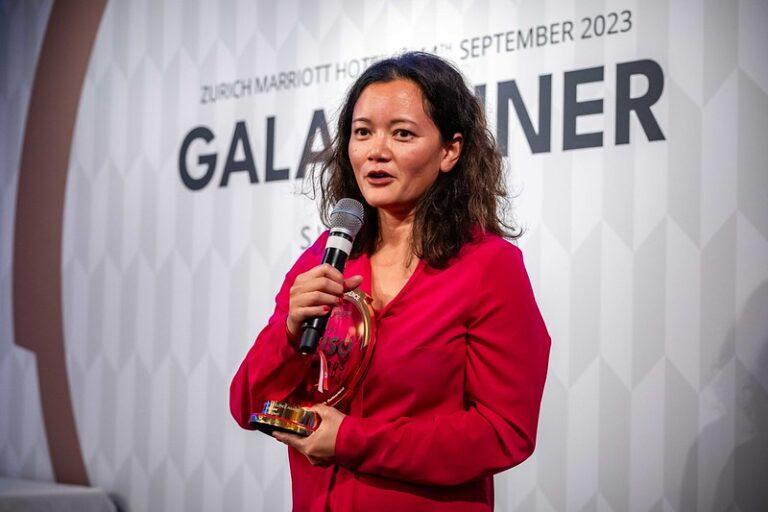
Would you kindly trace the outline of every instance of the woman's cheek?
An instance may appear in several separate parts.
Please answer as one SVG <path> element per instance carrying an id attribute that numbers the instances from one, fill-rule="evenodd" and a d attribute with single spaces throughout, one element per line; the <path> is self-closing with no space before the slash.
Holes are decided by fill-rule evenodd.
<path id="1" fill-rule="evenodd" d="M 359 157 L 360 151 L 356 144 L 351 143 L 348 147 L 348 156 L 351 163 L 356 172 L 359 167 Z"/>

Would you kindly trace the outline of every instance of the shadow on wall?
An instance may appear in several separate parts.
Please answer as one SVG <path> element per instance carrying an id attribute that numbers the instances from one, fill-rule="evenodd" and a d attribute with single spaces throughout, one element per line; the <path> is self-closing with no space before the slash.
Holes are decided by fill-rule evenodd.
<path id="1" fill-rule="evenodd" d="M 734 358 L 734 344 L 724 343 L 713 371 L 716 375 L 713 385 L 714 397 L 722 414 L 715 420 L 705 426 L 689 451 L 686 462 L 679 511 L 708 510 L 720 512 L 730 510 L 751 511 L 768 511 L 768 415 L 768 282 L 763 282 L 749 299 L 743 312 L 732 327 L 728 338 L 736 340 L 738 358 Z"/>

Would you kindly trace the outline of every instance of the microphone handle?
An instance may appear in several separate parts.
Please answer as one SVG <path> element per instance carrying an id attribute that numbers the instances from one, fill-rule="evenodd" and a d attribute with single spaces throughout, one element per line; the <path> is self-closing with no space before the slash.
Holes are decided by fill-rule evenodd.
<path id="1" fill-rule="evenodd" d="M 325 331 L 330 313 L 320 317 L 315 317 L 305 320 L 302 325 L 302 333 L 299 348 L 299 352 L 303 354 L 313 354 L 317 349 L 318 344 Z M 328 263 L 343 273 L 348 254 L 337 248 L 333 247 L 326 247 L 323 257 L 322 264 Z"/>

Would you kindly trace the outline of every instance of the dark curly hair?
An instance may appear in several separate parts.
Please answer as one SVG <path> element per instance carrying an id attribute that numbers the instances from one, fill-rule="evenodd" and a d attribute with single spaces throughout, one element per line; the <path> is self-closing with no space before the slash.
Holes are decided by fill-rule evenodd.
<path id="1" fill-rule="evenodd" d="M 332 143 L 321 156 L 320 165 L 312 170 L 312 185 L 320 189 L 319 209 L 322 222 L 328 227 L 330 211 L 336 202 L 345 197 L 353 198 L 364 204 L 366 220 L 354 243 L 351 257 L 374 253 L 380 241 L 377 210 L 367 204 L 357 185 L 348 154 L 354 107 L 363 90 L 372 83 L 406 79 L 418 85 L 422 92 L 426 111 L 439 130 L 443 141 L 451 140 L 456 132 L 463 135 L 463 145 L 460 157 L 451 172 L 441 173 L 416 205 L 411 243 L 412 253 L 436 268 L 444 267 L 466 242 L 471 241 L 477 229 L 509 238 L 518 238 L 522 233 L 505 219 L 508 204 L 504 176 L 504 165 L 493 136 L 487 126 L 483 106 L 468 87 L 462 75 L 454 66 L 437 56 L 422 52 L 409 52 L 374 63 L 351 86 L 339 113 L 336 133 Z"/>

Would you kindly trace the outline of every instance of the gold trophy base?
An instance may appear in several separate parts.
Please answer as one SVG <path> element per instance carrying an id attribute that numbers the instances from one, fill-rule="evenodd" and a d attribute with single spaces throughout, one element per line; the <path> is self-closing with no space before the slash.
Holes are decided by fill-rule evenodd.
<path id="1" fill-rule="evenodd" d="M 319 416 L 314 412 L 302 407 L 279 401 L 266 401 L 264 405 L 262 412 L 251 415 L 250 422 L 251 426 L 260 431 L 270 435 L 275 430 L 307 437 L 319 426 Z"/>

